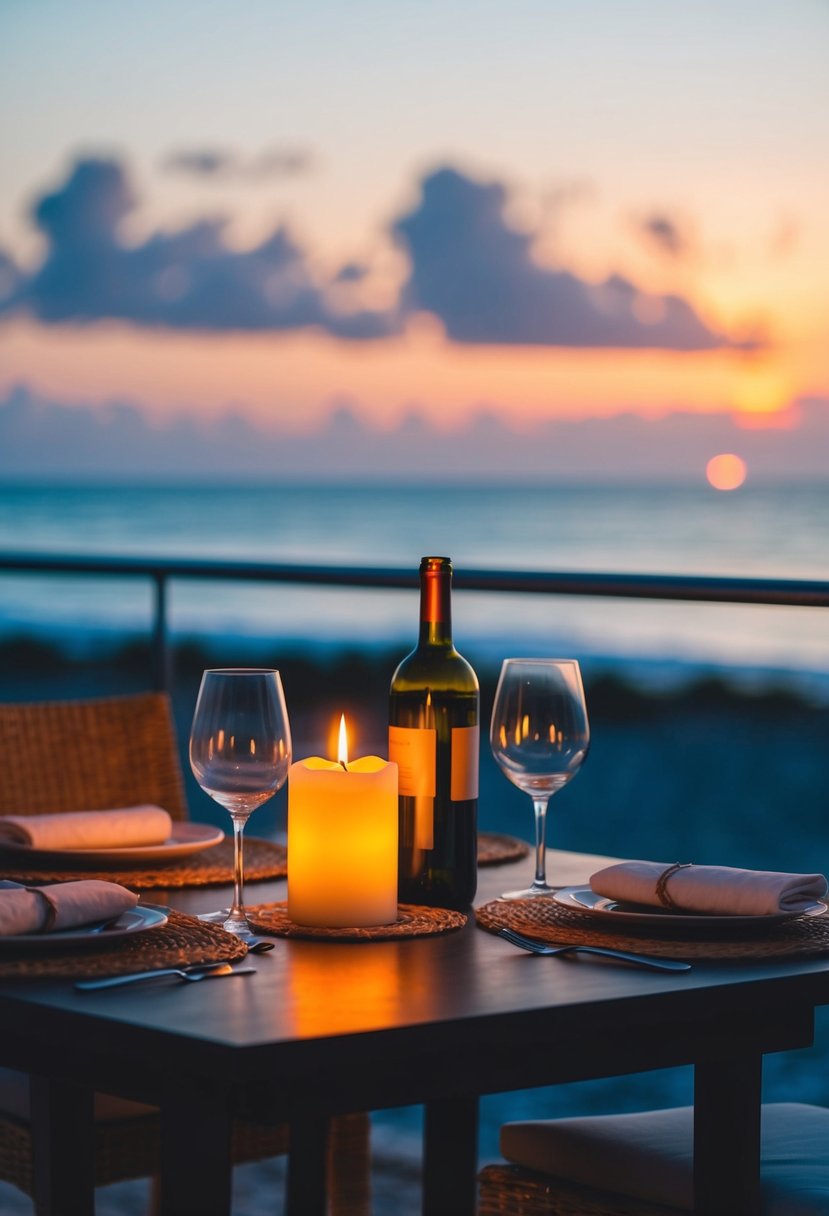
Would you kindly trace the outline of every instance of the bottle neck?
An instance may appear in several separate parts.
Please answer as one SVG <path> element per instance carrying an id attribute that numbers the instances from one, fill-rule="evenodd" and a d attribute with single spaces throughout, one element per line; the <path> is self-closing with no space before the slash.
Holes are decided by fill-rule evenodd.
<path id="1" fill-rule="evenodd" d="M 451 607 L 451 568 L 443 567 L 434 568 L 428 567 L 421 570 L 420 629 L 419 644 L 452 647 Z"/>

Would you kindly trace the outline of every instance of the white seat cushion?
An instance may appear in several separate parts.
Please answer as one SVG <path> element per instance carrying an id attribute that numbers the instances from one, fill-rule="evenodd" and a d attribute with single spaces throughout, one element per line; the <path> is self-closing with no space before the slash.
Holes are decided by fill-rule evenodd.
<path id="1" fill-rule="evenodd" d="M 601 1190 L 689 1211 L 693 1210 L 693 1107 L 684 1107 L 658 1111 L 505 1124 L 501 1130 L 501 1151 L 507 1160 L 545 1174 Z M 829 1216 L 829 1109 L 797 1103 L 773 1103 L 762 1107 L 761 1142 L 762 1216 Z"/>
<path id="2" fill-rule="evenodd" d="M 30 1114 L 29 1075 L 15 1070 L 0 1068 L 0 1116 L 9 1116 L 23 1122 L 29 1122 Z M 155 1113 L 157 1108 L 108 1095 L 95 1093 L 94 1106 L 96 1120 L 112 1120 L 134 1118 Z"/>

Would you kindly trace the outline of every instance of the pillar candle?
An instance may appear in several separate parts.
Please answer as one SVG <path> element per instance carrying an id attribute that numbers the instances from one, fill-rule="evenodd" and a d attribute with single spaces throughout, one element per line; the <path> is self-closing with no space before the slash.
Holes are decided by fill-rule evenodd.
<path id="1" fill-rule="evenodd" d="M 397 800 L 398 780 L 397 765 L 371 755 L 349 762 L 345 757 L 344 722 L 341 727 L 341 759 L 337 762 L 313 756 L 292 764 L 288 779 L 288 915 L 295 924 L 331 927 L 363 927 L 393 923 L 397 918 Z"/>

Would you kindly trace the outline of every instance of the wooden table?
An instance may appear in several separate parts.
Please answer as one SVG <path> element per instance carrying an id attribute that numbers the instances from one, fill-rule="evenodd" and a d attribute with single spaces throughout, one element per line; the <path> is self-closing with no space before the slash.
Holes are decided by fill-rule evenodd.
<path id="1" fill-rule="evenodd" d="M 708 1216 L 750 1216 L 757 1204 L 761 1063 L 764 1052 L 808 1046 L 812 1042 L 814 1006 L 829 1001 L 829 958 L 781 963 L 696 964 L 689 973 L 655 973 L 606 961 L 535 959 L 476 927 L 472 918 L 465 930 L 434 937 L 364 945 L 280 940 L 275 950 L 253 959 L 258 974 L 245 979 L 79 993 L 67 981 L 5 982 L 0 988 L 0 1063 L 34 1073 L 35 1132 L 47 1153 L 54 1193 L 71 1195 L 70 1216 L 93 1212 L 89 1130 L 92 1088 L 156 1104 L 162 1109 L 162 1211 L 165 1216 L 227 1216 L 230 1204 L 229 1126 L 235 1112 L 292 1124 L 287 1207 L 292 1216 L 313 1216 L 325 1212 L 325 1128 L 332 1113 L 425 1104 L 424 1213 L 473 1216 L 479 1095 L 687 1064 L 695 1065 L 697 1211 Z M 485 902 L 528 878 L 531 861 L 481 869 L 477 902 Z M 563 882 L 578 883 L 607 859 L 551 852 L 548 871 Z M 203 889 L 171 892 L 170 903 L 194 914 L 217 906 L 222 893 Z M 285 898 L 284 882 L 249 886 L 250 903 Z"/>

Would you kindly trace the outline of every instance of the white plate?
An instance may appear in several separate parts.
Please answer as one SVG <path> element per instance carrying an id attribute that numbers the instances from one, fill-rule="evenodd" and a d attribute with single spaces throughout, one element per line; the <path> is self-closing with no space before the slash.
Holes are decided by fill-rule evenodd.
<path id="1" fill-rule="evenodd" d="M 3 841 L 2 851 L 11 851 L 29 858 L 39 860 L 77 862 L 86 860 L 125 867 L 137 864 L 163 862 L 177 860 L 221 843 L 225 835 L 223 830 L 214 826 L 189 822 L 174 822 L 170 837 L 162 844 L 116 848 L 52 849 L 39 849 L 28 845 Z"/>
<path id="2" fill-rule="evenodd" d="M 665 910 L 654 911 L 635 904 L 625 903 L 598 895 L 589 888 L 569 887 L 560 889 L 553 894 L 552 899 L 565 908 L 601 917 L 617 923 L 622 922 L 634 923 L 643 925 L 666 926 L 676 929 L 686 926 L 696 928 L 730 928 L 770 926 L 798 916 L 818 916 L 827 912 L 827 904 L 816 902 L 799 911 L 762 915 L 717 915 Z"/>
<path id="3" fill-rule="evenodd" d="M 22 946 L 29 948 L 43 948 L 76 947 L 81 944 L 103 946 L 115 940 L 162 926 L 168 919 L 167 913 L 159 907 L 138 905 L 120 915 L 116 921 L 103 927 L 92 925 L 50 933 L 0 936 L 0 948 L 7 945 Z"/>

